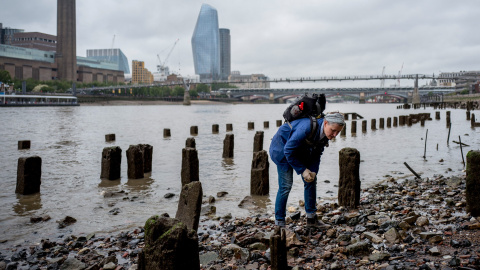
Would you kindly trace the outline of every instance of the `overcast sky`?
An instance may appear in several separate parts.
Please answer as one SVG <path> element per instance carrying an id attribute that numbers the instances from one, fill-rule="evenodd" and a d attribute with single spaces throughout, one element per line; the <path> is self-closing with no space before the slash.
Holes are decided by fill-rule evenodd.
<path id="1" fill-rule="evenodd" d="M 209 1 L 177 0 L 77 0 L 76 4 L 77 18 L 77 55 L 86 56 L 86 49 L 111 48 L 120 48 L 130 61 L 135 60 L 144 61 L 147 68 L 154 73 L 158 64 L 157 53 L 164 60 L 177 38 L 179 40 L 167 62 L 170 70 L 183 75 L 194 75 L 191 39 L 202 3 L 206 3 L 217 9 L 220 28 L 228 28 L 231 32 L 231 53 L 232 71 L 238 70 L 243 74 L 262 73 L 272 78 L 358 75 L 381 74 L 384 66 L 386 74 L 397 75 L 403 65 L 402 74 L 451 72 L 463 70 L 480 70 L 480 1 L 476 0 L 361 0 L 254 0 L 215 0 Z M 27 32 L 41 32 L 56 35 L 56 0 L 0 0 L 0 22 L 6 27 L 23 29 Z"/>

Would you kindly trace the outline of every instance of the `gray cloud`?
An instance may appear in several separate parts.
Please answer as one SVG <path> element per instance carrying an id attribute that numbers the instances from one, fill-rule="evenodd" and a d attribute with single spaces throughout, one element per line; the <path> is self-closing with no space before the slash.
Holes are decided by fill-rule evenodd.
<path id="1" fill-rule="evenodd" d="M 437 73 L 441 71 L 478 70 L 480 59 L 480 38 L 476 29 L 480 3 L 475 0 L 464 0 L 455 2 L 444 0 L 407 0 L 401 1 L 367 0 L 363 1 L 331 0 L 268 1 L 264 0 L 250 1 L 233 0 L 229 1 L 214 0 L 207 2 L 218 10 L 220 27 L 231 29 L 232 57 L 232 70 L 238 70 L 245 74 L 254 73 L 263 73 L 271 77 L 301 77 L 331 75 L 355 75 L 380 74 L 384 65 L 388 74 L 397 74 L 403 63 L 403 74 L 424 73 Z M 130 60 L 143 60 L 149 70 L 155 71 L 158 53 L 163 60 L 177 38 L 181 39 L 172 53 L 168 62 L 171 69 L 186 75 L 194 75 L 190 40 L 202 2 L 192 0 L 167 1 L 163 0 L 140 0 L 136 1 L 118 0 L 77 0 L 77 55 L 85 55 L 88 48 L 110 48 L 115 34 L 115 47 L 121 48 Z M 0 18 L 4 26 L 52 34 L 56 34 L 56 0 L 0 0 Z"/>

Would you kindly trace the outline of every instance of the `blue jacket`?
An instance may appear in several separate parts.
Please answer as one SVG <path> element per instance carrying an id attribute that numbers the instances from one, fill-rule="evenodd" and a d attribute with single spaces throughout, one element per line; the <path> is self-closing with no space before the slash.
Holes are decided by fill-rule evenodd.
<path id="1" fill-rule="evenodd" d="M 320 158 L 323 152 L 325 144 L 329 141 L 325 136 L 325 143 L 320 144 L 316 147 L 311 146 L 305 141 L 311 130 L 310 118 L 303 118 L 291 122 L 292 128 L 286 123 L 282 125 L 274 136 L 271 143 L 269 151 L 272 160 L 282 171 L 286 171 L 290 166 L 299 174 L 303 173 L 306 168 L 313 172 L 318 173 L 320 161 Z M 317 119 L 318 127 L 317 131 L 315 135 L 314 141 L 320 141 L 320 135 L 323 131 L 323 118 L 319 119 Z"/>

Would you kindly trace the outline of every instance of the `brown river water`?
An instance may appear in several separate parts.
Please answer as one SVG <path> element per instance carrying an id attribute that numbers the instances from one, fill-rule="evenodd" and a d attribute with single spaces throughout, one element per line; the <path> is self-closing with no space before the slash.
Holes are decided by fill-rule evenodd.
<path id="1" fill-rule="evenodd" d="M 231 213 L 234 218 L 252 215 L 259 211 L 273 215 L 273 210 L 277 187 L 277 174 L 275 164 L 270 161 L 270 195 L 255 198 L 260 208 L 255 211 L 239 208 L 238 204 L 250 191 L 250 172 L 255 131 L 264 131 L 264 149 L 268 150 L 271 139 L 277 130 L 276 121 L 281 119 L 286 104 L 208 104 L 210 105 L 106 106 L 0 108 L 0 165 L 0 240 L 8 245 L 30 243 L 46 238 L 54 239 L 62 235 L 116 232 L 142 226 L 150 216 L 165 213 L 175 216 L 180 191 L 181 153 L 190 132 L 190 126 L 198 125 L 199 134 L 195 137 L 199 160 L 199 172 L 205 196 L 216 196 L 217 192 L 226 191 L 228 195 L 216 199 L 217 217 Z M 388 174 L 394 177 L 404 177 L 413 175 L 402 163 L 407 162 L 415 171 L 431 178 L 434 174 L 457 175 L 464 169 L 459 145 L 452 142 L 461 136 L 461 141 L 471 146 L 463 148 L 463 157 L 471 149 L 477 150 L 480 143 L 479 128 L 473 130 L 466 118 L 465 110 L 455 109 L 441 110 L 441 120 L 435 120 L 434 108 L 411 110 L 396 109 L 398 104 L 345 104 L 329 103 L 326 111 L 357 112 L 368 120 L 368 133 L 361 133 L 361 121 L 357 122 L 357 136 L 351 136 L 349 120 L 346 137 L 337 137 L 323 153 L 317 188 L 319 200 L 331 201 L 336 199 L 339 170 L 338 153 L 343 147 L 353 147 L 361 152 L 360 176 L 363 189 L 386 179 Z M 42 158 L 42 181 L 40 194 L 26 196 L 15 194 L 18 157 L 38 155 Z M 153 171 L 143 179 L 127 179 L 127 166 L 125 152 L 130 145 L 139 143 L 153 145 Z M 122 150 L 122 178 L 116 181 L 100 180 L 102 149 L 108 146 L 120 146 Z M 370 130 L 370 119 L 377 118 L 377 129 L 380 117 L 391 117 L 429 111 L 433 119 L 421 127 L 419 123 L 413 125 Z M 234 160 L 223 160 L 222 152 L 227 123 L 232 123 L 235 136 Z M 295 176 L 295 182 L 288 202 L 288 206 L 298 206 L 298 201 L 303 199 L 303 189 L 300 176 Z M 71 216 L 77 219 L 76 223 L 60 230 L 55 221 Z M 452 127 L 449 147 L 447 143 L 446 110 L 451 110 Z M 49 215 L 52 219 L 46 222 L 30 224 L 30 217 Z M 31 150 L 17 150 L 18 140 L 31 140 Z M 105 143 L 105 134 L 116 133 L 116 142 Z M 163 138 L 163 128 L 170 128 L 172 136 L 167 139 Z M 212 134 L 212 124 L 220 124 L 220 134 Z M 112 197 L 104 197 L 104 193 L 125 191 Z M 255 130 L 247 130 L 247 122 L 255 122 Z M 424 160 L 425 135 L 428 128 L 426 156 Z M 175 193 L 174 197 L 169 199 L 163 198 L 166 193 Z M 270 128 L 264 129 L 263 121 L 269 121 Z"/>

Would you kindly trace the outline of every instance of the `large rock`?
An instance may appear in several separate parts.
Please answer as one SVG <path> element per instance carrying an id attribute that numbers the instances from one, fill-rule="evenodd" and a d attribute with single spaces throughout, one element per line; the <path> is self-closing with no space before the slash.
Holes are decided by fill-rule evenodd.
<path id="1" fill-rule="evenodd" d="M 184 185 L 180 194 L 180 198 L 178 203 L 178 207 L 175 218 L 186 224 L 187 228 L 197 231 L 198 227 L 201 209 L 202 198 L 203 194 L 201 182 L 196 181 L 191 183 Z"/>
<path id="2" fill-rule="evenodd" d="M 198 243 L 198 238 L 196 232 L 187 228 L 186 224 L 176 219 L 164 217 L 154 216 L 146 221 L 145 226 L 145 246 L 142 253 L 139 254 L 138 270 L 156 270 L 160 269 L 165 270 L 188 269 L 200 269 Z"/>

